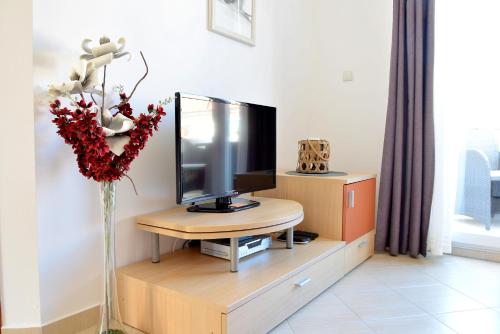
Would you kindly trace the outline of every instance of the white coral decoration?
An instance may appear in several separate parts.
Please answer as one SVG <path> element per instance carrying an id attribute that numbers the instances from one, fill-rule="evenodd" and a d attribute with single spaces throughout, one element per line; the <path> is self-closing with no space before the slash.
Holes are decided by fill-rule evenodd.
<path id="1" fill-rule="evenodd" d="M 107 143 L 111 152 L 118 156 L 124 152 L 124 146 L 129 143 L 130 137 L 123 134 L 134 128 L 135 125 L 133 121 L 119 112 L 114 116 L 105 106 L 107 96 L 104 91 L 98 90 L 94 88 L 99 84 L 98 71 L 100 67 L 104 66 L 104 73 L 107 71 L 105 65 L 110 64 L 113 60 L 127 55 L 129 61 L 131 57 L 129 52 L 124 51 L 126 42 L 124 37 L 119 38 L 116 43 L 110 41 L 108 37 L 105 36 L 100 38 L 99 45 L 91 48 L 89 45 L 92 41 L 91 39 L 85 39 L 82 43 L 82 48 L 85 53 L 80 56 L 81 61 L 80 68 L 71 70 L 70 79 L 72 81 L 59 85 L 51 85 L 49 88 L 49 94 L 54 97 L 63 96 L 72 98 L 68 95 L 79 94 L 83 97 L 83 93 L 87 93 L 100 95 L 102 99 L 102 107 L 96 107 L 96 119 L 101 125 Z M 146 65 L 146 76 L 147 74 L 147 63 Z"/>
<path id="2" fill-rule="evenodd" d="M 103 123 L 102 127 L 106 137 L 126 132 L 133 128 L 134 124 L 132 120 L 120 113 L 117 113 L 114 117 L 109 110 L 105 109 L 103 115 Z"/>
<path id="3" fill-rule="evenodd" d="M 82 45 L 82 49 L 86 52 L 80 57 L 93 63 L 98 67 L 105 65 L 110 64 L 113 59 L 120 58 L 127 55 L 130 61 L 131 56 L 129 52 L 123 52 L 126 42 L 125 38 L 122 37 L 118 39 L 117 43 L 111 42 L 109 38 L 105 36 L 100 38 L 99 45 L 92 48 L 88 46 L 92 41 L 91 39 L 87 39 L 83 40 Z"/>
<path id="4" fill-rule="evenodd" d="M 83 92 L 90 93 L 100 94 L 100 92 L 94 88 L 98 83 L 98 73 L 94 65 L 95 64 L 90 63 L 85 60 L 82 60 L 79 68 L 73 68 L 70 74 L 70 82 L 64 83 L 60 85 L 51 85 L 49 88 L 49 94 L 54 97 L 65 95 L 78 94 L 82 94 Z"/>
<path id="5" fill-rule="evenodd" d="M 82 48 L 85 52 L 81 57 L 81 62 L 80 69 L 73 69 L 70 76 L 71 81 L 60 85 L 51 85 L 49 88 L 49 94 L 54 97 L 66 95 L 88 93 L 101 94 L 103 93 L 93 88 L 98 84 L 98 74 L 97 70 L 101 67 L 110 64 L 112 60 L 126 56 L 131 57 L 130 52 L 124 52 L 126 42 L 124 37 L 118 39 L 117 43 L 111 42 L 109 38 L 104 36 L 100 38 L 100 44 L 90 49 L 89 44 L 93 41 L 89 38 L 82 41 Z"/>
<path id="6" fill-rule="evenodd" d="M 111 152 L 118 156 L 120 156 L 124 151 L 124 146 L 129 143 L 130 137 L 123 135 L 121 136 L 114 136 L 118 134 L 124 133 L 130 130 L 134 127 L 134 123 L 132 120 L 120 113 L 117 113 L 114 117 L 108 109 L 105 109 L 103 113 L 102 118 L 103 124 L 101 125 L 105 136 L 105 139 L 109 147 Z"/>

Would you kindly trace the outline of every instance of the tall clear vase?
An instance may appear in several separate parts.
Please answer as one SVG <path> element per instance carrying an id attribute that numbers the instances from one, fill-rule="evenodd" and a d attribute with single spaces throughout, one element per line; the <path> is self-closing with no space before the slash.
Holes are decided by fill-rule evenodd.
<path id="1" fill-rule="evenodd" d="M 115 208 L 116 190 L 114 182 L 100 182 L 100 193 L 102 216 L 102 221 L 104 228 L 104 291 L 103 302 L 100 307 L 100 315 L 96 334 L 125 334 L 126 332 L 121 319 L 119 308 L 117 292 L 115 253 Z"/>

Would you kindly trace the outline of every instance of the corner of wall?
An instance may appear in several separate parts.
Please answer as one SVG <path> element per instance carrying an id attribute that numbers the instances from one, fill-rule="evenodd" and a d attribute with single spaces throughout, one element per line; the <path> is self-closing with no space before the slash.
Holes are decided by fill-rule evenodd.
<path id="1" fill-rule="evenodd" d="M 1 0 L 0 5 L 0 40 L 5 49 L 0 55 L 0 61 L 3 65 L 0 86 L 2 96 L 2 113 L 0 149 L 2 153 L 2 161 L 0 166 L 0 243 L 3 325 L 7 327 L 37 327 L 41 324 L 39 279 L 37 226 L 36 217 L 35 184 L 34 116 L 33 109 L 32 78 L 32 0 Z"/>

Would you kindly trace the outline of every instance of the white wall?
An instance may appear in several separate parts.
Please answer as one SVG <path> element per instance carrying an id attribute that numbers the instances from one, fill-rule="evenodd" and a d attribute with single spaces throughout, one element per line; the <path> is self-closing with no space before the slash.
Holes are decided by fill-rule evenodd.
<path id="1" fill-rule="evenodd" d="M 3 322 L 14 324 L 19 327 L 30 327 L 40 322 L 40 300 L 39 285 L 35 190 L 34 119 L 32 111 L 33 97 L 31 89 L 32 73 L 32 50 L 31 46 L 32 32 L 31 1 L 4 0 L 0 2 L 0 44 L 2 48 L 0 59 L 2 66 L 2 80 L 0 80 L 0 94 L 2 119 L 0 126 L 2 137 L 0 141 L 0 247 L 1 279 L 2 289 L 1 294 L 3 317 Z"/>
<path id="2" fill-rule="evenodd" d="M 392 0 L 310 0 L 288 2 L 275 14 L 284 24 L 276 26 L 276 38 L 280 46 L 276 51 L 276 86 L 279 93 L 276 97 L 282 114 L 286 115 L 278 125 L 279 146 L 278 157 L 278 168 L 294 168 L 297 157 L 297 140 L 311 137 L 328 139 L 332 145 L 332 156 L 330 168 L 337 171 L 380 172 L 387 103 L 392 25 Z M 344 70 L 353 71 L 354 81 L 342 82 L 342 75 Z"/>
<path id="3" fill-rule="evenodd" d="M 128 49 L 137 56 L 130 62 L 117 60 L 108 73 L 108 82 L 122 83 L 129 89 L 144 72 L 138 53 L 140 49 L 144 52 L 150 67 L 150 74 L 134 96 L 133 105 L 139 113 L 148 103 L 173 94 L 176 90 L 272 105 L 276 104 L 273 71 L 275 43 L 273 36 L 273 3 L 261 1 L 257 9 L 257 47 L 250 47 L 210 32 L 206 29 L 207 2 L 196 0 L 174 0 L 158 2 L 116 1 L 85 1 L 85 8 L 76 9 L 73 2 L 46 0 L 34 2 L 34 27 L 35 91 L 43 90 L 48 83 L 65 80 L 71 64 L 78 59 L 80 41 L 87 37 L 96 39 L 104 33 L 115 39 L 125 35 L 128 40 Z M 42 310 L 42 322 L 46 323 L 98 304 L 100 295 L 101 249 L 102 238 L 97 185 L 85 179 L 78 173 L 73 152 L 56 134 L 42 97 L 37 96 L 36 164 L 40 260 L 40 279 Z M 150 235 L 135 230 L 133 217 L 139 214 L 175 206 L 175 170 L 173 113 L 169 108 L 167 117 L 138 159 L 133 162 L 130 173 L 141 195 L 136 196 L 127 180 L 120 182 L 118 189 L 117 212 L 117 250 L 118 266 L 150 257 Z M 163 251 L 170 250 L 170 241 L 163 239 Z"/>
<path id="4" fill-rule="evenodd" d="M 253 48 L 207 31 L 206 26 L 207 9 L 205 0 L 131 1 L 87 1 L 80 7 L 69 1 L 34 0 L 33 32 L 35 111 L 38 252 L 41 310 L 41 322 L 46 323 L 93 306 L 99 303 L 102 241 L 97 184 L 85 179 L 78 173 L 73 152 L 55 133 L 42 92 L 49 83 L 64 81 L 70 67 L 78 57 L 80 40 L 87 37 L 96 39 L 104 33 L 115 39 L 123 35 L 128 38 L 129 50 L 136 54 L 142 49 L 150 66 L 150 75 L 137 92 L 133 104 L 138 112 L 148 103 L 170 95 L 177 90 L 278 106 L 278 167 L 293 168 L 296 161 L 296 141 L 307 136 L 324 137 L 334 143 L 333 168 L 338 169 L 377 171 L 379 167 L 387 88 L 391 11 L 390 0 L 371 1 L 367 0 L 289 0 L 257 1 L 257 46 Z M 175 204 L 175 167 L 172 112 L 169 108 L 167 119 L 132 166 L 130 173 L 139 189 L 140 196 L 135 196 L 128 181 L 122 181 L 118 187 L 117 228 L 117 255 L 119 266 L 150 256 L 150 240 L 148 234 L 136 231 L 133 225 L 133 217 L 139 214 L 170 207 Z M 130 87 L 144 71 L 139 58 L 135 57 L 129 64 L 119 60 L 111 69 L 109 80 Z M 345 84 L 340 81 L 342 69 L 354 70 L 355 81 Z M 17 319 L 7 319 L 7 326 L 21 325 Z M 170 249 L 170 241 L 163 239 L 163 251 Z"/>
<path id="5" fill-rule="evenodd" d="M 275 16 L 276 24 L 272 27 L 276 42 L 275 47 L 274 77 L 276 105 L 278 109 L 277 138 L 277 164 L 279 169 L 294 169 L 297 161 L 297 141 L 309 137 L 309 127 L 311 114 L 314 110 L 310 102 L 313 97 L 317 84 L 316 79 L 317 45 L 317 41 L 315 37 L 316 23 L 315 12 L 318 1 L 314 0 L 305 1 L 301 0 L 289 1 L 284 0 L 278 1 L 274 0 L 275 6 Z"/>
<path id="6" fill-rule="evenodd" d="M 313 92 L 309 92 L 312 98 L 311 103 L 314 107 L 309 128 L 309 136 L 325 138 L 332 143 L 331 169 L 338 170 L 380 173 L 388 91 L 392 21 L 392 0 L 358 0 L 354 1 L 338 0 L 315 0 L 317 5 L 315 17 L 317 22 L 315 35 L 317 39 L 316 84 Z M 342 82 L 343 70 L 353 71 L 354 81 Z"/>

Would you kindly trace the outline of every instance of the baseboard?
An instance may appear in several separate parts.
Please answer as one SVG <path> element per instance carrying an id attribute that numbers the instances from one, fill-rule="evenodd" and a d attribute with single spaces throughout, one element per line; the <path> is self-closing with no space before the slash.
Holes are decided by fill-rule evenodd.
<path id="1" fill-rule="evenodd" d="M 42 328 L 38 327 L 33 327 L 35 328 L 2 328 L 1 331 L 2 334 L 42 334 Z"/>
<path id="2" fill-rule="evenodd" d="M 2 328 L 1 333 L 4 334 L 75 334 L 91 327 L 96 324 L 99 316 L 99 307 L 96 306 L 65 318 L 53 322 L 42 326 L 43 327 L 29 328 Z"/>
<path id="3" fill-rule="evenodd" d="M 473 245 L 464 244 L 464 243 L 453 242 L 452 247 L 452 255 L 459 256 L 484 260 L 495 262 L 500 262 L 500 250 L 480 247 Z"/>

